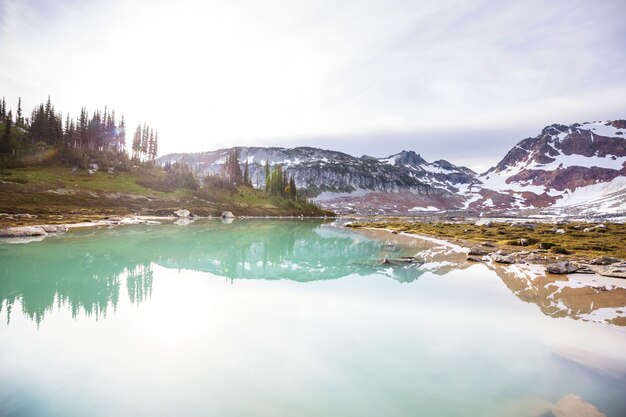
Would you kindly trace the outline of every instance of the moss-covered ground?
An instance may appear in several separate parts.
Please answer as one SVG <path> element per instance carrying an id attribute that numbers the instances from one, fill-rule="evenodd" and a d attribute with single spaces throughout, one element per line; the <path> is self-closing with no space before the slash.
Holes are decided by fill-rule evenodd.
<path id="1" fill-rule="evenodd" d="M 359 221 L 348 226 L 354 228 L 365 227 L 411 233 L 439 238 L 459 243 L 468 246 L 476 246 L 486 242 L 494 244 L 496 248 L 511 251 L 542 249 L 552 253 L 574 258 L 592 258 L 606 256 L 626 258 L 626 224 L 605 223 L 603 227 L 597 227 L 599 224 L 574 222 L 557 225 L 539 222 L 533 223 L 534 228 L 526 227 L 505 222 L 493 222 L 489 227 L 472 223 L 436 222 L 418 222 L 394 220 L 375 222 Z M 559 229 L 563 231 L 557 233 Z"/>

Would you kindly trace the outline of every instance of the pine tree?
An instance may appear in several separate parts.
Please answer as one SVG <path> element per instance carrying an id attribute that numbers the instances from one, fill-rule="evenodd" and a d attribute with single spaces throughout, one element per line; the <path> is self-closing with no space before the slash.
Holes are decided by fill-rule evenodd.
<path id="1" fill-rule="evenodd" d="M 244 185 L 251 185 L 251 183 L 249 173 L 249 165 L 247 157 L 245 163 L 244 168 L 243 181 Z"/>
<path id="2" fill-rule="evenodd" d="M 289 195 L 291 199 L 295 200 L 297 197 L 297 191 L 294 177 L 291 174 L 289 181 L 289 187 L 288 185 L 289 191 Z"/>
<path id="3" fill-rule="evenodd" d="M 265 168 L 265 191 L 267 194 L 270 190 L 270 172 L 269 161 L 270 160 L 266 159 Z"/>
<path id="4" fill-rule="evenodd" d="M 12 126 L 12 114 L 10 110 L 5 118 L 4 123 L 5 128 L 4 132 L 0 138 L 0 153 L 10 153 L 12 149 L 11 143 L 12 139 L 12 134 L 11 130 Z"/>
<path id="5" fill-rule="evenodd" d="M 158 155 L 158 131 L 155 131 L 154 139 L 153 144 L 153 152 L 152 159 L 155 161 Z"/>
<path id="6" fill-rule="evenodd" d="M 141 125 L 138 125 L 134 134 L 133 140 L 132 143 L 132 158 L 138 161 L 139 159 L 141 149 L 142 137 L 142 129 Z"/>
<path id="7" fill-rule="evenodd" d="M 22 114 L 21 103 L 21 97 L 19 97 L 18 100 L 18 104 L 16 116 L 16 125 L 18 126 L 22 126 L 23 124 Z"/>
<path id="8" fill-rule="evenodd" d="M 125 121 L 123 114 L 117 130 L 117 147 L 118 152 L 120 152 L 124 151 L 126 144 L 126 133 L 125 126 L 126 128 Z"/>
<path id="9" fill-rule="evenodd" d="M 142 159 L 146 159 L 148 157 L 149 141 L 149 127 L 144 123 L 143 131 L 141 137 L 141 145 L 140 152 L 142 156 Z"/>
<path id="10" fill-rule="evenodd" d="M 6 110 L 6 102 L 4 97 L 3 97 L 1 102 L 0 103 L 0 117 L 4 119 L 5 118 L 7 117 Z"/>

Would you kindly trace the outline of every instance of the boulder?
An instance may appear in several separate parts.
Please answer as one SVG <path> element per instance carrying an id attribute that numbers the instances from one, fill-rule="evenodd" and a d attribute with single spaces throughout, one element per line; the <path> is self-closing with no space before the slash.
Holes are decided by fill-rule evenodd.
<path id="1" fill-rule="evenodd" d="M 190 214 L 189 210 L 183 209 L 181 209 L 174 212 L 174 215 L 180 218 L 187 218 L 191 215 Z"/>
<path id="2" fill-rule="evenodd" d="M 468 254 L 470 256 L 483 256 L 487 254 L 487 252 L 483 251 L 481 248 L 477 247 L 473 247 L 469 249 Z"/>
<path id="3" fill-rule="evenodd" d="M 495 244 L 491 242 L 487 241 L 481 243 L 481 246 L 485 247 L 489 247 L 491 248 L 495 247 Z"/>
<path id="4" fill-rule="evenodd" d="M 507 264 L 511 264 L 515 263 L 515 261 L 511 256 L 494 254 L 492 257 L 493 261 L 497 263 Z"/>
<path id="5" fill-rule="evenodd" d="M 546 271 L 553 274 L 566 274 L 575 272 L 580 268 L 573 264 L 568 261 L 559 262 L 546 265 Z"/>
<path id="6" fill-rule="evenodd" d="M 220 217 L 224 219 L 233 218 L 235 218 L 234 214 L 232 212 L 228 211 L 225 211 L 221 213 Z"/>
<path id="7" fill-rule="evenodd" d="M 527 246 L 529 244 L 529 240 L 525 238 L 521 238 L 519 241 L 519 244 L 522 246 Z"/>
<path id="8" fill-rule="evenodd" d="M 566 229 L 557 229 L 553 232 L 556 234 L 564 234 L 566 233 L 565 230 Z"/>
<path id="9" fill-rule="evenodd" d="M 606 417 L 606 415 L 597 409 L 597 408 L 580 397 L 576 395 L 570 394 L 560 399 L 555 405 L 551 407 L 551 412 L 554 417 Z"/>
<path id="10" fill-rule="evenodd" d="M 107 219 L 109 221 L 115 222 L 119 222 L 122 221 L 122 217 L 118 216 L 112 216 Z"/>
<path id="11" fill-rule="evenodd" d="M 604 257 L 596 258 L 589 262 L 592 265 L 608 265 L 620 262 L 619 258 L 608 257 Z"/>
<path id="12" fill-rule="evenodd" d="M 0 230 L 0 237 L 19 237 L 42 236 L 46 236 L 47 232 L 41 227 L 37 226 L 21 226 L 19 227 L 13 227 L 2 230 Z"/>
<path id="13" fill-rule="evenodd" d="M 470 262 L 481 262 L 483 261 L 482 258 L 475 256 L 468 256 L 466 260 Z"/>

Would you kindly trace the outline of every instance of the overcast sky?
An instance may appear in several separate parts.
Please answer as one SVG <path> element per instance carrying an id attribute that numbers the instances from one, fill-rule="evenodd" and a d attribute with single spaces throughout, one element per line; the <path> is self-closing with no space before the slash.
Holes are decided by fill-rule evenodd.
<path id="1" fill-rule="evenodd" d="M 626 118 L 626 4 L 625 0 L 549 1 L 325 1 L 273 1 L 115 0 L 111 1 L 61 0 L 0 0 L 0 92 L 14 109 L 20 95 L 27 113 L 50 94 L 57 109 L 76 116 L 84 104 L 90 111 L 106 106 L 124 114 L 131 127 L 144 121 L 159 129 L 160 152 L 201 151 L 236 145 L 291 146 L 307 145 L 339 150 L 355 155 L 385 156 L 409 148 L 431 161 L 444 158 L 480 171 L 498 161 L 518 140 L 537 134 L 546 124 Z"/>

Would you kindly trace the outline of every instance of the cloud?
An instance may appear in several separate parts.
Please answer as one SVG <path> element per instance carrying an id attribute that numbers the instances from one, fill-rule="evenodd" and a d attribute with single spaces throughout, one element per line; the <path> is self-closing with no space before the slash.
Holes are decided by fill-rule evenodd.
<path id="1" fill-rule="evenodd" d="M 476 165 L 495 159 L 519 139 L 516 132 L 534 134 L 548 123 L 624 117 L 626 110 L 626 84 L 622 70 L 626 62 L 626 30 L 620 20 L 625 8 L 619 1 L 532 1 L 528 2 L 456 1 L 297 1 L 156 1 L 136 0 L 93 2 L 1 1 L 0 54 L 0 93 L 15 102 L 20 95 L 26 106 L 34 106 L 50 93 L 58 109 L 76 114 L 83 104 L 93 110 L 107 105 L 126 115 L 131 125 L 144 120 L 159 128 L 162 152 L 204 150 L 240 144 L 291 145 L 300 140 L 358 154 L 379 154 L 389 147 L 414 149 L 434 159 L 467 160 Z"/>

